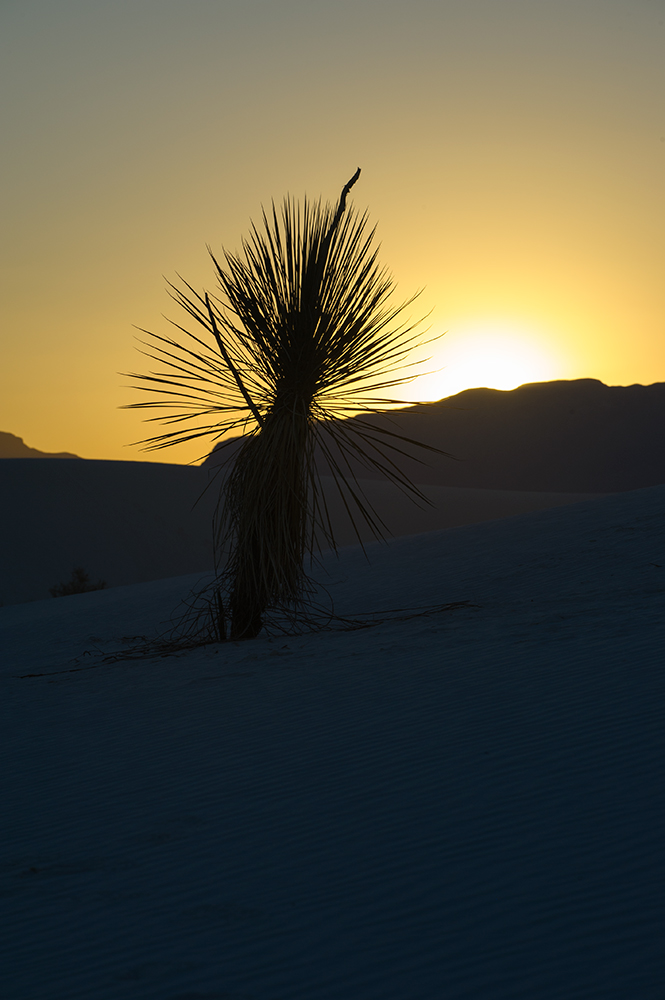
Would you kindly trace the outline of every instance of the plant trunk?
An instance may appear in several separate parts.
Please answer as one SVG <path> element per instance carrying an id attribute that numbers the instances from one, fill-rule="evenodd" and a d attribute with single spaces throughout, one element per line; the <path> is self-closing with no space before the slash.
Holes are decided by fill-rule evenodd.
<path id="1" fill-rule="evenodd" d="M 234 641 L 255 638 L 260 632 L 262 625 L 262 615 L 263 609 L 257 601 L 250 594 L 233 590 L 230 600 L 232 621 L 230 639 Z"/>
<path id="2" fill-rule="evenodd" d="M 294 404 L 289 407 L 278 408 L 266 417 L 262 431 L 248 445 L 237 467 L 239 477 L 234 485 L 237 541 L 234 557 L 234 575 L 230 603 L 232 640 L 254 638 L 260 631 L 265 610 L 274 602 L 293 600 L 298 594 L 303 572 L 307 509 L 307 484 L 304 467 L 308 430 L 307 414 L 297 414 Z"/>

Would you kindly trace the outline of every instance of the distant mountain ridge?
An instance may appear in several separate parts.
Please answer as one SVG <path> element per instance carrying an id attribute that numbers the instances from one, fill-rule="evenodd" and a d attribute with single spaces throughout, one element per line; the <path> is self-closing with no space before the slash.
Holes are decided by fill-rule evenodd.
<path id="1" fill-rule="evenodd" d="M 7 432 L 0 431 L 0 459 L 15 458 L 48 458 L 71 459 L 79 459 L 77 455 L 65 452 L 59 453 L 47 453 L 30 447 L 25 444 L 22 438 Z"/>
<path id="2" fill-rule="evenodd" d="M 387 414 L 372 414 L 362 419 L 449 452 L 453 459 L 405 446 L 416 458 L 395 455 L 398 465 L 414 482 L 438 486 L 517 491 L 588 493 L 621 492 L 665 483 L 665 383 L 610 387 L 595 379 L 528 383 L 510 391 L 482 388 L 469 389 L 436 402 L 416 404 Z M 82 459 L 71 453 L 47 453 L 27 446 L 19 436 L 0 431 L 0 458 L 35 458 Z M 220 456 L 215 448 L 202 465 L 206 470 L 232 455 L 242 439 L 235 439 Z M 376 479 L 380 476 L 356 462 L 353 470 L 362 478 Z M 330 473 L 319 455 L 321 474 Z"/>
<path id="3" fill-rule="evenodd" d="M 434 446 L 452 454 L 454 460 L 405 445 L 404 449 L 424 461 L 398 455 L 393 459 L 414 482 L 439 486 L 502 490 L 601 493 L 627 491 L 665 483 L 665 383 L 610 387 L 595 379 L 578 379 L 526 384 L 510 391 L 482 388 L 469 389 L 436 402 L 418 404 L 386 414 L 367 415 L 363 420 Z M 221 457 L 212 452 L 203 465 L 215 465 L 239 445 L 231 445 Z M 353 471 L 365 478 L 378 478 L 377 474 L 355 462 Z M 325 463 L 319 458 L 322 474 L 327 472 Z"/>

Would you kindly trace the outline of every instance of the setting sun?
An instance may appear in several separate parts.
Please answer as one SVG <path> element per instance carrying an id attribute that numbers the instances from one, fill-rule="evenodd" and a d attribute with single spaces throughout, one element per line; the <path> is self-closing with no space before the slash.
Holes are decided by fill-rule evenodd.
<path id="1" fill-rule="evenodd" d="M 496 321 L 481 321 L 456 327 L 433 345 L 430 361 L 423 364 L 424 374 L 405 387 L 402 395 L 411 401 L 437 400 L 457 393 L 467 388 L 484 387 L 509 390 L 528 382 L 546 381 L 562 377 L 562 362 L 551 349 L 551 339 L 535 330 L 531 331 L 516 323 Z"/>

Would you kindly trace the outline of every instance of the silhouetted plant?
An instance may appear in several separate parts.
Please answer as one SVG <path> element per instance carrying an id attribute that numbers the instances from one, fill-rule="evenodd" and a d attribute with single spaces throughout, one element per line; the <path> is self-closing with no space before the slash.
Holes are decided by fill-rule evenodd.
<path id="1" fill-rule="evenodd" d="M 145 355 L 163 364 L 161 370 L 130 376 L 139 380 L 138 388 L 158 394 L 156 398 L 129 407 L 168 410 L 151 419 L 176 428 L 140 442 L 150 451 L 206 436 L 228 441 L 229 432 L 240 431 L 245 435 L 222 487 L 214 521 L 215 560 L 218 585 L 214 600 L 219 638 L 226 636 L 226 620 L 230 617 L 232 640 L 256 636 L 268 607 L 297 601 L 303 595 L 305 559 L 324 543 L 335 548 L 334 535 L 320 481 L 315 452 L 336 484 L 360 541 L 358 517 L 367 524 L 376 538 L 383 538 L 385 527 L 365 498 L 353 468 L 353 461 L 380 472 L 418 501 L 429 501 L 401 471 L 395 461 L 408 444 L 439 450 L 350 416 L 390 408 L 400 401 L 374 396 L 415 376 L 398 375 L 417 340 L 413 326 L 394 324 L 407 304 L 392 305 L 393 280 L 377 263 L 377 252 L 367 216 L 346 208 L 347 197 L 361 170 L 344 186 L 337 207 L 304 201 L 302 208 L 287 197 L 279 216 L 274 204 L 260 229 L 254 226 L 239 255 L 223 251 L 222 261 L 209 250 L 221 294 L 199 293 L 182 278 L 180 288 L 169 282 L 170 295 L 205 332 L 205 339 L 174 322 L 186 341 L 148 332 Z"/>
<path id="2" fill-rule="evenodd" d="M 89 592 L 98 590 L 105 589 L 107 585 L 105 581 L 91 582 L 89 576 L 82 567 L 77 567 L 72 570 L 71 579 L 67 582 L 58 584 L 48 589 L 52 597 L 60 597 Z"/>

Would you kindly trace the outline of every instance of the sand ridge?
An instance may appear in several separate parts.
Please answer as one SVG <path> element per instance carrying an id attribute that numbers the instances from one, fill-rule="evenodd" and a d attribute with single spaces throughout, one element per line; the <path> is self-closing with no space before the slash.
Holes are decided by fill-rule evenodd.
<path id="1" fill-rule="evenodd" d="M 10 459 L 0 463 L 3 489 L 0 493 L 0 519 L 6 528 L 0 561 L 0 603 L 9 604 L 46 598 L 52 586 L 69 579 L 73 567 L 82 566 L 94 580 L 103 579 L 112 587 L 208 570 L 212 567 L 212 515 L 219 491 L 215 481 L 206 493 L 210 480 L 208 469 L 159 463 Z M 417 507 L 396 488 L 376 481 L 362 480 L 364 492 L 394 535 L 411 534 L 506 516 L 587 499 L 589 494 L 532 493 L 423 486 L 432 506 Z M 339 496 L 329 477 L 323 481 L 339 544 L 351 544 L 357 540 Z M 362 541 L 372 541 L 370 532 L 361 530 Z"/>

